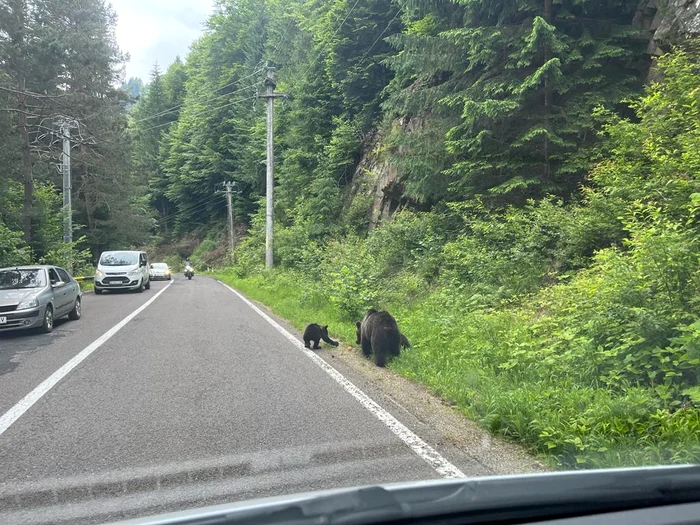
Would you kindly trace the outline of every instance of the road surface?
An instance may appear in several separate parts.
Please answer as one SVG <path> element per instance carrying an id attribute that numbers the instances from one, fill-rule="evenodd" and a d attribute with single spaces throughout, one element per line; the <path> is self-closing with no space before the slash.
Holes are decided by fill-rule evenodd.
<path id="1" fill-rule="evenodd" d="M 485 474 L 476 462 L 443 445 L 439 436 L 419 434 L 407 413 L 375 396 L 361 378 L 338 374 L 318 358 L 310 358 L 278 329 L 224 284 L 199 275 L 191 282 L 178 275 L 171 283 L 153 283 L 150 292 L 85 294 L 81 321 L 58 321 L 52 335 L 0 333 L 0 523 L 96 523 L 212 504 L 321 489 L 445 477 L 451 470 L 469 475 Z M 94 351 L 61 376 L 60 368 L 90 347 Z M 58 381 L 49 389 L 43 383 L 59 370 Z M 28 395 L 36 402 L 27 406 Z"/>

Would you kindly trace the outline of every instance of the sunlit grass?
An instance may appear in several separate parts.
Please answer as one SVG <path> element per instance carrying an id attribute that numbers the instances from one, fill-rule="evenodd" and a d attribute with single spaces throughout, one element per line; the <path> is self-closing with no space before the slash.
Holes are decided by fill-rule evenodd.
<path id="1" fill-rule="evenodd" d="M 520 443 L 552 465 L 567 468 L 588 468 L 696 462 L 700 459 L 700 412 L 694 408 L 673 411 L 662 405 L 651 389 L 629 387 L 624 393 L 581 382 L 581 374 L 568 374 L 548 362 L 549 354 L 532 333 L 527 315 L 513 311 L 486 313 L 478 311 L 462 312 L 442 306 L 439 294 L 429 294 L 419 300 L 401 300 L 400 290 L 394 290 L 391 303 L 377 306 L 391 310 L 413 346 L 390 363 L 390 368 L 407 378 L 423 384 L 489 431 Z M 298 273 L 275 271 L 240 278 L 232 272 L 215 275 L 253 299 L 262 302 L 301 331 L 310 322 L 329 324 L 331 336 L 350 344 L 354 344 L 354 322 L 344 318 L 319 289 Z M 522 352 L 521 359 L 512 354 Z"/>
<path id="2" fill-rule="evenodd" d="M 94 291 L 94 282 L 92 281 L 81 281 L 83 282 L 79 282 L 80 287 L 82 292 L 87 293 L 85 292 L 90 292 Z"/>

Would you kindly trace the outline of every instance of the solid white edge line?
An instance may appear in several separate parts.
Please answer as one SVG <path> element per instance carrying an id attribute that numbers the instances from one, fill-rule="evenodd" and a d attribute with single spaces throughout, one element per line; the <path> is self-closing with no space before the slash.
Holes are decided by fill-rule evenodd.
<path id="1" fill-rule="evenodd" d="M 307 348 L 295 337 L 239 292 L 227 284 L 219 280 L 220 283 L 236 295 L 290 341 L 296 348 L 300 350 L 337 382 L 350 394 L 355 398 L 370 412 L 382 422 L 422 459 L 428 463 L 438 474 L 447 479 L 464 478 L 465 474 L 383 408 L 323 359 Z"/>
<path id="2" fill-rule="evenodd" d="M 135 317 L 144 310 L 158 298 L 174 282 L 172 281 L 142 305 L 63 365 L 11 408 L 0 418 L 0 436 L 19 418 L 53 387 L 62 379 L 91 354 L 118 332 Z"/>

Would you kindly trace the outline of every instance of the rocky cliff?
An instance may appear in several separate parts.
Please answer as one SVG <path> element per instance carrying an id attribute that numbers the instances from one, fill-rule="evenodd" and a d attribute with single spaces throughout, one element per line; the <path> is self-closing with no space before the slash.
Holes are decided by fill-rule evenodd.
<path id="1" fill-rule="evenodd" d="M 657 56 L 669 49 L 671 45 L 687 37 L 700 36 L 700 0 L 642 0 L 636 13 L 634 23 L 636 27 L 648 32 L 649 43 L 647 50 L 650 55 Z M 390 217 L 401 204 L 403 189 L 397 169 L 387 160 L 385 155 L 378 153 L 381 137 L 377 133 L 368 142 L 365 152 L 356 172 L 355 180 L 349 200 L 357 193 L 369 194 L 373 195 L 370 223 L 370 229 Z M 419 121 L 409 121 L 399 120 L 396 124 L 407 130 L 414 130 L 424 124 Z"/>
<path id="2" fill-rule="evenodd" d="M 636 26 L 649 31 L 649 39 L 648 52 L 652 55 L 659 55 L 671 45 L 685 38 L 700 35 L 700 0 L 642 0 L 634 20 Z"/>

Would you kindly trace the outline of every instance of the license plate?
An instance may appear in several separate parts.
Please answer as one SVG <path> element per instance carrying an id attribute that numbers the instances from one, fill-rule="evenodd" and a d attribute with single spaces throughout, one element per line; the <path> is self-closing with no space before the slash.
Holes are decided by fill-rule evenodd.
<path id="1" fill-rule="evenodd" d="M 7 322 L 7 317 L 5 316 L 0 316 L 0 325 L 8 323 Z"/>

